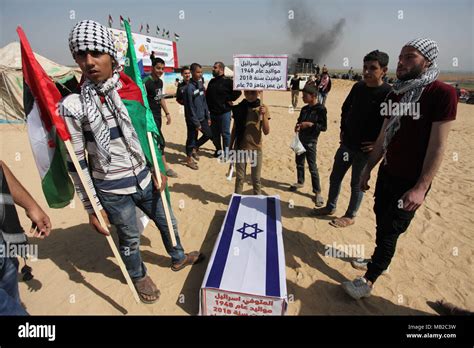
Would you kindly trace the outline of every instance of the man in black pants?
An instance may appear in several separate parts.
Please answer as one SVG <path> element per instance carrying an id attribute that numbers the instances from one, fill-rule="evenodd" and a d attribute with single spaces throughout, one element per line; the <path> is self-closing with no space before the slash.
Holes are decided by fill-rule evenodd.
<path id="1" fill-rule="evenodd" d="M 184 92 L 184 98 L 185 116 L 187 128 L 186 152 L 187 158 L 185 164 L 192 169 L 197 170 L 198 168 L 197 164 L 193 161 L 192 155 L 194 150 L 197 149 L 213 137 L 210 126 L 211 122 L 208 107 L 206 101 L 205 92 L 202 80 L 202 69 L 201 65 L 197 63 L 193 63 L 190 67 L 192 77 Z M 197 140 L 197 133 L 202 131 L 203 135 Z"/>
<path id="2" fill-rule="evenodd" d="M 214 156 L 218 158 L 221 154 L 222 148 L 224 148 L 224 154 L 227 155 L 229 150 L 231 133 L 230 129 L 231 121 L 231 108 L 233 104 L 241 95 L 241 91 L 233 91 L 233 79 L 224 76 L 224 72 L 225 66 L 223 62 L 215 62 L 212 71 L 214 78 L 209 81 L 206 93 L 206 98 L 211 117 L 213 141 L 216 151 Z"/>
<path id="3" fill-rule="evenodd" d="M 442 161 L 446 146 L 451 123 L 456 118 L 457 104 L 456 92 L 453 87 L 437 80 L 439 72 L 436 62 L 439 50 L 435 41 L 424 38 L 409 41 L 401 50 L 396 73 L 398 79 L 393 86 L 393 91 L 387 97 L 388 101 L 381 106 L 381 114 L 387 117 L 361 176 L 361 190 L 366 191 L 369 187 L 370 172 L 381 159 L 386 158 L 380 166 L 374 195 L 375 199 L 374 210 L 376 217 L 376 247 L 370 261 L 352 261 L 352 267 L 366 271 L 365 276 L 341 284 L 344 289 L 354 300 L 370 296 L 376 280 L 388 267 L 394 255 L 398 238 L 408 227 L 415 214 L 416 210 L 423 202 Z"/>

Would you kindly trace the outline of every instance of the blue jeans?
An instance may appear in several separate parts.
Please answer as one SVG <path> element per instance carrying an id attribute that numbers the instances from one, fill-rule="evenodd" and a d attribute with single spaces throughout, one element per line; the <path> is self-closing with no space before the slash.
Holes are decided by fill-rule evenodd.
<path id="1" fill-rule="evenodd" d="M 225 153 L 227 153 L 230 145 L 230 137 L 231 111 L 218 115 L 211 114 L 211 126 L 213 138 L 213 142 L 216 149 L 216 151 L 222 150 L 221 138 L 222 136 L 222 140 Z"/>
<path id="2" fill-rule="evenodd" d="M 106 212 L 111 223 L 116 227 L 119 240 L 119 249 L 120 253 L 132 280 L 143 278 L 146 274 L 146 267 L 142 261 L 139 248 L 140 244 L 140 233 L 137 227 L 136 211 L 136 207 L 142 210 L 155 224 L 159 230 L 166 250 L 171 257 L 173 264 L 182 260 L 185 258 L 184 251 L 179 238 L 176 220 L 171 209 L 170 210 L 171 219 L 177 243 L 173 248 L 171 240 L 170 234 L 167 224 L 162 200 L 159 192 L 153 192 L 153 184 L 151 181 L 143 191 L 138 185 L 137 192 L 132 194 L 125 195 L 121 195 L 97 191 L 98 196 Z"/>
<path id="3" fill-rule="evenodd" d="M 18 262 L 17 258 L 8 258 L 0 257 L 0 315 L 29 315 L 21 305 L 18 287 Z"/>
<path id="4" fill-rule="evenodd" d="M 325 104 L 327 98 L 327 95 L 328 93 L 323 92 L 319 92 L 319 101 L 322 105 L 326 105 Z"/>
<path id="5" fill-rule="evenodd" d="M 365 153 L 360 150 L 352 150 L 343 144 L 341 144 L 334 158 L 334 162 L 330 178 L 330 186 L 327 207 L 332 210 L 336 209 L 337 201 L 341 186 L 341 183 L 348 169 L 352 166 L 351 189 L 351 195 L 349 205 L 347 210 L 345 216 L 352 218 L 355 217 L 363 198 L 364 193 L 360 190 L 360 186 L 359 184 L 362 171 L 368 160 L 368 153 Z"/>
<path id="6" fill-rule="evenodd" d="M 200 121 L 200 125 L 202 134 L 200 138 L 197 139 L 199 131 L 196 130 L 196 126 L 190 121 L 186 121 L 187 132 L 186 149 L 186 154 L 189 158 L 191 156 L 194 149 L 200 147 L 210 139 L 212 138 L 212 133 L 211 128 L 208 124 L 208 120 L 204 119 L 203 121 Z"/>

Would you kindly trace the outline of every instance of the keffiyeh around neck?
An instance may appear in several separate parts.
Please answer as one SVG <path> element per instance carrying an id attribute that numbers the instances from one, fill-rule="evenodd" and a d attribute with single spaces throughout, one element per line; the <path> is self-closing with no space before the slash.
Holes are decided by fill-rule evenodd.
<path id="1" fill-rule="evenodd" d="M 430 39 L 424 38 L 420 38 L 409 41 L 405 46 L 415 47 L 431 64 L 426 71 L 416 78 L 404 81 L 397 79 L 393 85 L 393 92 L 398 95 L 404 94 L 398 103 L 405 105 L 418 102 L 426 86 L 435 81 L 438 77 L 440 72 L 436 60 L 439 50 L 436 42 Z M 396 116 L 392 115 L 385 131 L 385 135 L 383 144 L 383 148 L 385 156 L 385 164 L 386 162 L 386 152 L 389 145 L 396 133 L 400 129 L 402 115 Z"/>
<path id="2" fill-rule="evenodd" d="M 84 105 L 84 113 L 82 116 L 87 118 L 90 125 L 93 136 L 97 146 L 97 151 L 98 161 L 103 171 L 107 172 L 110 165 L 111 158 L 110 149 L 110 130 L 106 119 L 102 112 L 102 103 L 99 96 L 104 97 L 104 102 L 116 119 L 123 135 L 123 139 L 131 155 L 136 159 L 139 164 L 143 164 L 145 160 L 137 135 L 129 117 L 128 112 L 117 90 L 121 87 L 121 73 L 116 69 L 112 77 L 103 82 L 96 84 L 87 79 L 84 83 L 81 89 L 81 95 Z"/>

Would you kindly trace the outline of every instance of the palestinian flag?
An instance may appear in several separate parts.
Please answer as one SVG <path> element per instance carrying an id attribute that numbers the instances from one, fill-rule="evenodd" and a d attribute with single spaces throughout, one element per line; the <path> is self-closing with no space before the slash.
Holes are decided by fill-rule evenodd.
<path id="1" fill-rule="evenodd" d="M 174 33 L 175 40 L 176 42 L 179 41 L 180 37 L 178 34 Z"/>
<path id="2" fill-rule="evenodd" d="M 123 28 L 123 27 L 124 23 L 123 25 L 124 20 L 121 14 L 120 17 L 120 27 Z"/>
<path id="3" fill-rule="evenodd" d="M 153 115 L 149 106 L 145 88 L 141 76 L 139 65 L 137 61 L 135 49 L 133 43 L 132 34 L 129 24 L 126 20 L 124 23 L 128 43 L 127 54 L 128 66 L 124 66 L 124 73 L 132 82 L 138 91 L 138 95 L 134 94 L 121 96 L 123 101 L 129 112 L 129 114 L 140 141 L 144 153 L 149 163 L 153 164 L 150 147 L 148 142 L 147 133 L 151 131 L 154 141 L 154 145 L 160 172 L 165 174 L 166 170 L 162 158 L 162 153 L 158 146 L 161 136 L 154 120 Z M 166 187 L 166 195 L 169 203 L 170 199 L 168 187 Z M 135 101 L 142 102 L 138 105 Z"/>
<path id="4" fill-rule="evenodd" d="M 112 27 L 113 21 L 112 17 L 109 13 L 108 19 L 108 23 L 110 28 Z"/>
<path id="5" fill-rule="evenodd" d="M 74 195 L 74 187 L 67 170 L 65 158 L 66 151 L 63 142 L 70 139 L 70 135 L 64 122 L 58 113 L 57 107 L 61 98 L 61 95 L 54 83 L 46 73 L 36 59 L 22 28 L 18 26 L 17 31 L 20 39 L 21 47 L 22 68 L 24 79 L 24 108 L 27 120 L 28 133 L 33 155 L 41 177 L 43 192 L 50 208 L 61 208 L 69 204 Z"/>

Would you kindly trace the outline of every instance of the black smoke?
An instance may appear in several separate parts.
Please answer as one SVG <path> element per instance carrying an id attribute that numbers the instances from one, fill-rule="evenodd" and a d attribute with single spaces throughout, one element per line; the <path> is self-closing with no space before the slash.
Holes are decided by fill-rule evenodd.
<path id="1" fill-rule="evenodd" d="M 292 38 L 301 42 L 299 47 L 296 52 L 292 52 L 289 58 L 289 66 L 292 71 L 297 58 L 309 58 L 314 60 L 314 64 L 320 64 L 321 68 L 324 63 L 324 59 L 337 45 L 340 41 L 343 35 L 343 30 L 346 22 L 345 18 L 341 18 L 336 22 L 330 25 L 324 24 L 321 22 L 320 18 L 324 12 L 319 12 L 317 8 L 310 7 L 311 2 L 307 3 L 302 1 L 293 1 L 292 3 L 285 6 L 288 10 L 294 11 L 294 19 L 288 19 L 288 26 L 289 32 Z M 316 15 L 317 12 L 322 13 L 321 15 Z M 321 5 L 320 9 L 325 9 Z"/>

